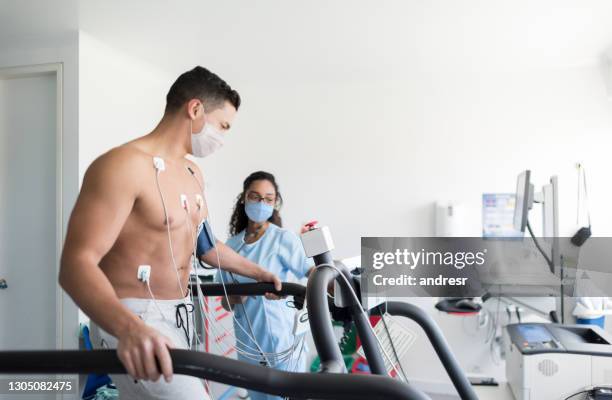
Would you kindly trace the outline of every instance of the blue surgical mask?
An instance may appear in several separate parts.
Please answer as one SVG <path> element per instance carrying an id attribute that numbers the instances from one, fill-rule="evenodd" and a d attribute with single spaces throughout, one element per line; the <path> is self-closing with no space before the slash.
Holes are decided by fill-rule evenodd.
<path id="1" fill-rule="evenodd" d="M 247 201 L 244 206 L 246 214 L 250 220 L 254 222 L 261 223 L 266 221 L 273 215 L 274 207 L 263 202 L 264 201 L 253 202 Z"/>

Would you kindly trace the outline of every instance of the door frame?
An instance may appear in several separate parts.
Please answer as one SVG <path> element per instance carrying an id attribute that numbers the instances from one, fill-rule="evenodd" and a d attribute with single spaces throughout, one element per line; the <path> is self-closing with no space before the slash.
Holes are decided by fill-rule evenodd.
<path id="1" fill-rule="evenodd" d="M 50 63 L 0 68 L 0 80 L 18 79 L 50 75 L 55 75 L 56 105 L 56 125 L 55 130 L 56 152 L 56 207 L 55 230 L 56 234 L 55 253 L 55 266 L 56 278 L 59 274 L 60 260 L 64 238 L 63 215 L 63 141 L 64 137 L 63 126 L 63 62 Z M 64 324 L 64 292 L 56 281 L 56 299 L 55 303 L 56 311 L 56 348 L 59 349 L 63 348 Z"/>

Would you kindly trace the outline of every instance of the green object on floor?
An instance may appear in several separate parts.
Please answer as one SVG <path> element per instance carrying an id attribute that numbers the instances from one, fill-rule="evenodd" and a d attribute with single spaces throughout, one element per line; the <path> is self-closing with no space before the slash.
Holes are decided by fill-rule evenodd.
<path id="1" fill-rule="evenodd" d="M 320 359 L 317 355 L 311 364 L 310 369 L 311 373 L 315 373 L 319 371 L 320 367 Z"/>
<path id="2" fill-rule="evenodd" d="M 357 335 L 355 325 L 351 323 L 351 327 L 348 332 L 344 333 L 340 340 L 340 348 L 343 355 L 353 355 L 357 350 Z"/>
<path id="3" fill-rule="evenodd" d="M 343 356 L 345 365 L 348 371 L 350 372 L 355 361 L 355 359 L 353 355 L 345 355 Z"/>
<path id="4" fill-rule="evenodd" d="M 351 322 L 350 329 L 344 333 L 340 339 L 339 346 L 344 359 L 344 362 L 348 371 L 350 371 L 355 360 L 355 354 L 357 350 L 357 336 L 356 329 L 355 325 Z M 317 356 L 313 361 L 310 367 L 310 371 L 314 373 L 319 371 L 320 367 L 320 358 Z M 333 325 L 337 327 L 344 327 L 344 324 L 339 322 L 334 321 Z"/>
<path id="5" fill-rule="evenodd" d="M 93 400 L 114 400 L 118 399 L 118 390 L 115 388 L 107 386 L 104 386 L 97 389 L 96 394 Z"/>

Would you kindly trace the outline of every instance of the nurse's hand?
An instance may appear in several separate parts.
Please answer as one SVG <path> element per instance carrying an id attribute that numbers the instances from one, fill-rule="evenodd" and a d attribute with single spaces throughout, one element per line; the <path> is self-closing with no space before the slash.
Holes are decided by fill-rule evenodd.
<path id="1" fill-rule="evenodd" d="M 273 283 L 276 290 L 279 291 L 282 289 L 282 284 L 279 278 L 274 274 L 262 268 L 256 279 L 258 282 L 262 282 Z M 265 297 L 270 300 L 278 300 L 283 297 L 277 295 L 273 293 L 265 293 Z"/>

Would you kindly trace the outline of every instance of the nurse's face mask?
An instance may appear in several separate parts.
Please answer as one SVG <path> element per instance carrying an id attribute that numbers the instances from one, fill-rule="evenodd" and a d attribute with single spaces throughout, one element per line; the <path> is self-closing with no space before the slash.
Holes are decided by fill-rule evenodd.
<path id="1" fill-rule="evenodd" d="M 244 207 L 248 218 L 252 221 L 258 223 L 262 223 L 268 220 L 272 216 L 276 200 L 275 196 L 271 195 L 267 195 L 263 197 L 259 194 L 252 191 L 248 191 Z"/>

